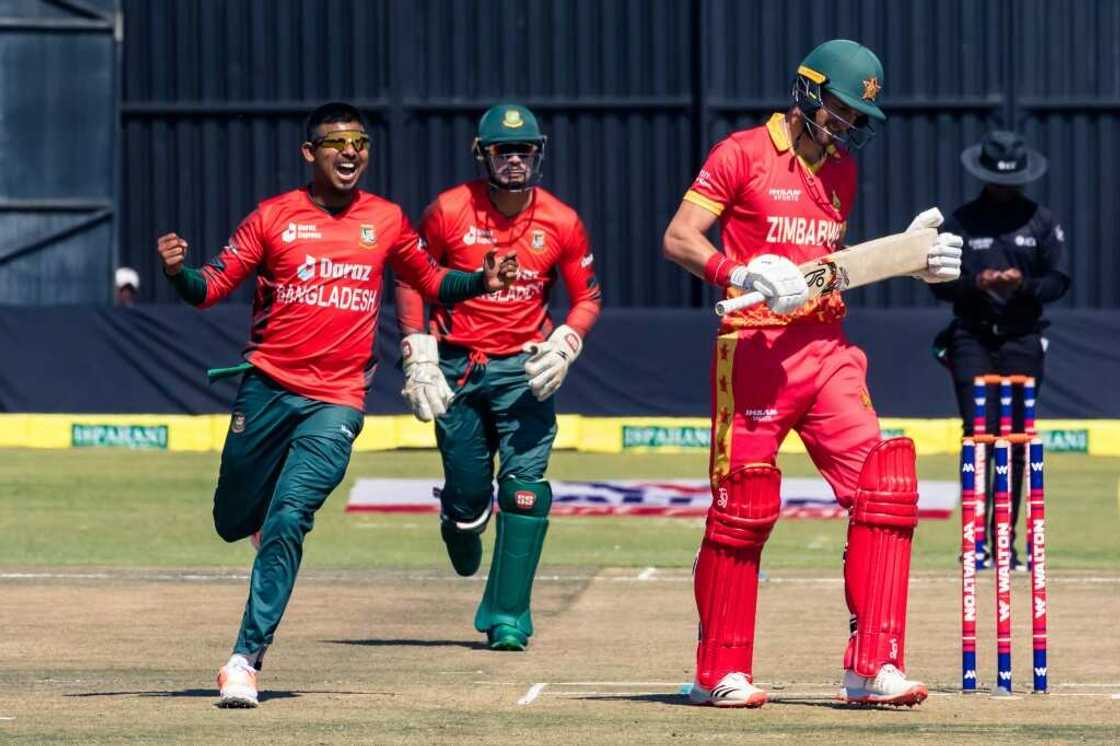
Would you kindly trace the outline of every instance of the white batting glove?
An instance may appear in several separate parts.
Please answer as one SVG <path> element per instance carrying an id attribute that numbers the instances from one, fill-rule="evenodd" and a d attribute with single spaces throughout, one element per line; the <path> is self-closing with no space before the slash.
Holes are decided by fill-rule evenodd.
<path id="1" fill-rule="evenodd" d="M 412 334 L 405 337 L 401 343 L 403 366 L 406 382 L 402 393 L 416 417 L 423 422 L 431 422 L 434 418 L 444 415 L 453 397 L 453 393 L 439 367 L 438 346 L 434 336 L 422 334 Z"/>
<path id="2" fill-rule="evenodd" d="M 951 233 L 939 233 L 927 254 L 927 270 L 913 276 L 931 284 L 955 280 L 960 277 L 963 241 L 961 237 Z M 907 232 L 928 228 L 938 228 L 943 222 L 943 217 L 938 208 L 934 207 L 922 212 L 914 218 L 908 227 Z"/>
<path id="3" fill-rule="evenodd" d="M 809 289 L 801 272 L 795 264 L 787 258 L 771 254 L 766 254 L 756 257 L 744 267 L 737 267 L 731 272 L 730 280 L 732 285 L 746 291 L 755 290 L 763 295 L 769 308 L 774 312 L 780 314 L 791 313 L 805 304 L 809 298 Z"/>
<path id="4" fill-rule="evenodd" d="M 583 344 L 582 339 L 576 331 L 567 325 L 557 326 L 547 340 L 523 345 L 523 351 L 532 353 L 525 363 L 524 368 L 529 378 L 529 385 L 532 392 L 539 401 L 544 401 L 558 390 L 566 375 L 570 366 L 580 354 Z"/>

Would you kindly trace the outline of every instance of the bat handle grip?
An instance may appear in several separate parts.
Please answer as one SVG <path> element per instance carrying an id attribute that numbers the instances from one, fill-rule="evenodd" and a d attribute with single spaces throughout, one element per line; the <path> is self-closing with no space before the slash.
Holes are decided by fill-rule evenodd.
<path id="1" fill-rule="evenodd" d="M 762 294 L 756 291 L 752 291 L 743 295 L 719 301 L 715 306 L 715 311 L 716 315 L 722 317 L 732 312 L 764 302 L 765 298 Z"/>

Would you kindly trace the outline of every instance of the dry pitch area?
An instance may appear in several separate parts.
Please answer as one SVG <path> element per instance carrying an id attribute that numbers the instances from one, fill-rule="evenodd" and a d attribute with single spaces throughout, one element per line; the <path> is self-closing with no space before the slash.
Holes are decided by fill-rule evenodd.
<path id="1" fill-rule="evenodd" d="M 1120 569 L 1116 545 L 1118 460 L 1069 455 L 1051 459 L 1048 468 L 1050 580 L 1050 696 L 1031 696 L 1027 577 L 1015 575 L 1015 699 L 959 695 L 959 523 L 932 520 L 920 526 L 914 550 L 909 670 L 932 686 L 931 698 L 916 710 L 851 710 L 834 704 L 847 625 L 839 568 L 845 528 L 842 521 L 780 521 L 765 552 L 771 579 L 762 585 L 756 674 L 774 700 L 760 711 L 689 707 L 680 692 L 692 675 L 696 616 L 688 568 L 702 531 L 698 519 L 558 518 L 553 521 L 534 598 L 538 632 L 528 653 L 490 653 L 470 626 L 482 581 L 454 578 L 443 554 L 433 516 L 356 516 L 343 513 L 348 486 L 359 476 L 438 475 L 438 456 L 431 452 L 358 454 L 346 482 L 318 515 L 295 594 L 262 675 L 263 705 L 252 711 L 217 710 L 214 678 L 232 643 L 240 617 L 252 554 L 247 541 L 228 546 L 215 537 L 209 518 L 216 454 L 0 450 L 0 743 L 466 744 L 754 743 L 786 739 L 794 743 L 1120 743 Z M 555 479 L 694 476 L 704 471 L 704 455 L 600 457 L 559 452 L 550 470 Z M 992 576 L 984 573 L 979 584 L 982 684 L 990 686 L 995 670 Z M 950 457 L 930 457 L 918 465 L 925 478 L 953 479 L 956 465 Z M 789 475 L 813 474 L 808 460 L 790 457 L 781 463 Z"/>
<path id="2" fill-rule="evenodd" d="M 848 709 L 833 703 L 847 621 L 838 579 L 804 571 L 776 573 L 763 585 L 756 673 L 774 698 L 759 712 L 688 707 L 679 689 L 690 679 L 694 612 L 688 573 L 673 570 L 548 568 L 536 591 L 538 635 L 524 654 L 489 652 L 469 626 L 481 583 L 439 571 L 310 571 L 302 579 L 262 676 L 263 704 L 254 712 L 216 709 L 213 679 L 246 592 L 243 571 L 13 570 L 3 572 L 4 633 L 0 646 L 0 739 L 6 743 L 197 743 L 233 739 L 240 743 L 512 743 L 556 744 L 726 742 L 729 738 L 763 740 L 954 743 L 998 739 L 1011 743 L 1117 742 L 1120 730 L 1120 683 L 1116 676 L 1120 647 L 1113 625 L 1120 614 L 1120 575 L 1062 573 L 1051 580 L 1051 695 L 999 699 L 959 695 L 958 580 L 949 573 L 914 578 L 909 668 L 931 684 L 931 699 L 914 710 Z M 1027 636 L 1017 628 L 1016 688 L 1029 687 Z M 989 682 L 994 674 L 994 652 L 987 623 L 980 674 Z M 1016 576 L 1016 618 L 1026 621 L 1025 576 Z M 992 620 L 990 574 L 981 583 L 983 620 Z"/>

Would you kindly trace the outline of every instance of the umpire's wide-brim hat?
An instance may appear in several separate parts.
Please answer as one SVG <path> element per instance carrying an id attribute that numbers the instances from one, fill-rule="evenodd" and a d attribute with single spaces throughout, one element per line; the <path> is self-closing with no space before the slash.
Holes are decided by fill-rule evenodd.
<path id="1" fill-rule="evenodd" d="M 967 148 L 961 154 L 961 162 L 967 171 L 984 182 L 1003 185 L 1023 185 L 1038 179 L 1046 172 L 1048 165 L 1047 159 L 1038 152 L 1027 147 L 1022 137 L 1016 133 L 1004 130 L 994 130 L 986 135 L 980 143 Z"/>

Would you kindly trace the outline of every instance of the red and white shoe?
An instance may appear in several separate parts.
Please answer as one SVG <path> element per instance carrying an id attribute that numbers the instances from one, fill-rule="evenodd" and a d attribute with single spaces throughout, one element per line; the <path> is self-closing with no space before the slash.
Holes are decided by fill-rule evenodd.
<path id="1" fill-rule="evenodd" d="M 921 682 L 908 680 L 904 673 L 891 664 L 884 664 L 875 677 L 863 677 L 851 670 L 845 670 L 842 690 L 838 698 L 843 702 L 851 704 L 874 704 L 911 707 L 920 703 L 928 697 L 927 687 Z"/>
<path id="2" fill-rule="evenodd" d="M 744 673 L 733 672 L 726 675 L 710 690 L 703 688 L 698 684 L 694 684 L 689 694 L 690 699 L 694 704 L 721 707 L 735 707 L 758 708 L 767 703 L 767 696 L 766 692 L 753 685 Z"/>
<path id="3" fill-rule="evenodd" d="M 217 683 L 220 698 L 219 707 L 228 708 L 253 708 L 258 707 L 257 670 L 247 663 L 243 657 L 234 655 L 229 662 L 220 669 L 217 678 Z"/>

